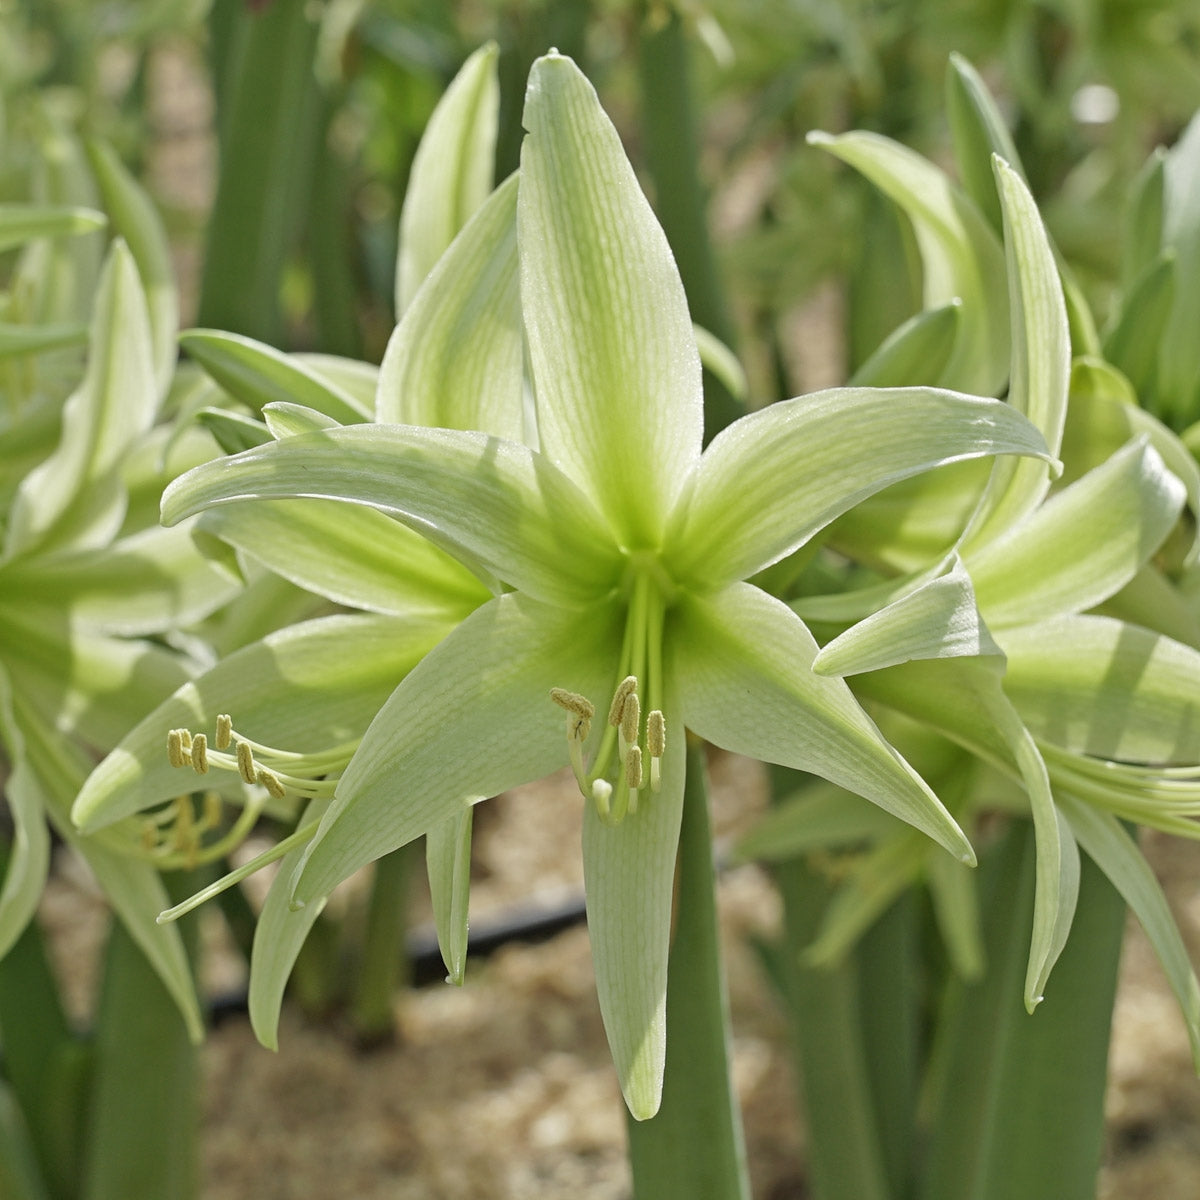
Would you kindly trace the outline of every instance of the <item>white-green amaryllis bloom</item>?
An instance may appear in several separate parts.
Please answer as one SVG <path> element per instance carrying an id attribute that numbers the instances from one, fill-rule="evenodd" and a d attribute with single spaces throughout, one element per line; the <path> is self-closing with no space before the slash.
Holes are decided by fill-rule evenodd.
<path id="1" fill-rule="evenodd" d="M 684 294 L 672 256 L 595 93 L 570 60 L 554 53 L 534 65 L 527 94 L 518 214 L 521 295 L 541 449 L 479 433 L 396 425 L 361 425 L 290 437 L 195 471 L 163 497 L 168 524 L 215 504 L 258 497 L 320 496 L 373 507 L 422 531 L 491 584 L 496 596 L 465 620 L 400 683 L 367 730 L 295 875 L 294 903 L 315 903 L 358 867 L 428 831 L 482 798 L 572 764 L 587 802 L 583 847 L 590 926 L 602 1012 L 628 1106 L 637 1119 L 654 1115 L 660 1100 L 672 881 L 683 793 L 685 729 L 728 749 L 820 774 L 859 793 L 924 831 L 964 861 L 974 856 L 962 832 L 922 780 L 885 741 L 840 679 L 816 677 L 809 668 L 818 647 L 799 617 L 746 579 L 793 550 L 840 512 L 890 482 L 948 461 L 988 454 L 1046 454 L 1043 440 L 1021 415 L 1001 403 L 932 389 L 837 390 L 791 400 L 740 420 L 701 454 L 701 371 Z"/>

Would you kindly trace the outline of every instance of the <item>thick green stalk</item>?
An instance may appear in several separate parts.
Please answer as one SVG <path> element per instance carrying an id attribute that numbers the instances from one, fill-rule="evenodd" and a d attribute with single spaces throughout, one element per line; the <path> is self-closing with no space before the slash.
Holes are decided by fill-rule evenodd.
<path id="1" fill-rule="evenodd" d="M 1014 1200 L 1053 1195 L 1056 1200 L 1090 1200 L 1094 1196 L 1103 1135 L 1103 1103 L 1112 1011 L 1125 914 L 1124 903 L 1100 871 L 1085 857 L 1075 926 L 1046 988 L 1046 998 L 1032 1016 L 1023 1009 L 1022 992 L 1032 917 L 1035 851 L 1031 826 L 1016 822 L 981 867 L 987 975 L 973 986 L 953 982 L 941 1025 L 928 1113 L 928 1139 L 921 1200 Z"/>
<path id="2" fill-rule="evenodd" d="M 406 928 L 405 914 L 412 849 L 408 845 L 376 861 L 351 1016 L 356 1037 L 360 1044 L 372 1045 L 392 1039 L 396 1029 L 393 1001 L 402 976 Z"/>
<path id="3" fill-rule="evenodd" d="M 730 346 L 733 332 L 708 231 L 706 198 L 699 171 L 699 134 L 692 87 L 688 43 L 682 18 L 674 7 L 656 6 L 643 20 L 638 49 L 642 128 L 646 164 L 654 183 L 655 209 L 673 251 L 687 296 L 693 320 Z M 706 371 L 704 379 L 706 441 L 742 414 L 740 408 L 723 384 Z"/>
<path id="4" fill-rule="evenodd" d="M 679 851 L 676 921 L 668 968 L 667 1043 L 663 1098 L 659 1114 L 645 1122 L 629 1121 L 629 1151 L 637 1200 L 748 1200 L 749 1194 L 740 1111 L 730 1078 L 728 1007 L 719 946 L 713 856 L 703 749 L 690 746 Z"/>
<path id="5" fill-rule="evenodd" d="M 82 1200 L 127 1200 L 131 1197 L 169 1197 L 185 1200 L 198 1196 L 199 1082 L 198 1056 L 176 1004 L 143 954 L 121 924 L 114 921 L 108 945 L 95 1042 L 95 1069 L 83 1174 Z M 173 891 L 181 896 L 195 889 L 191 880 Z"/>

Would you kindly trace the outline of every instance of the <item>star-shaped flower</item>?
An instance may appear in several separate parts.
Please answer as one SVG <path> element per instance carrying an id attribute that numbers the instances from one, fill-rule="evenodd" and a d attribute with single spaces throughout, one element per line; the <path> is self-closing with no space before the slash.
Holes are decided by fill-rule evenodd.
<path id="1" fill-rule="evenodd" d="M 570 60 L 553 53 L 534 64 L 527 94 L 518 211 L 521 300 L 536 407 L 538 449 L 478 432 L 378 424 L 323 430 L 261 446 L 193 473 L 164 496 L 164 521 L 173 522 L 212 505 L 255 498 L 321 497 L 365 505 L 409 523 L 474 571 L 496 593 L 410 671 L 379 711 L 346 769 L 294 877 L 294 904 L 315 905 L 356 868 L 442 824 L 480 799 L 572 764 L 586 803 L 583 845 L 589 919 L 602 1013 L 629 1109 L 637 1119 L 654 1115 L 661 1091 L 672 880 L 683 796 L 685 730 L 731 750 L 819 773 L 861 794 L 927 833 L 961 859 L 973 859 L 968 841 L 931 791 L 883 738 L 840 679 L 818 677 L 809 669 L 818 647 L 799 617 L 747 579 L 795 549 L 842 511 L 886 484 L 942 463 L 987 454 L 1046 455 L 1043 441 L 1021 415 L 1002 403 L 934 389 L 839 389 L 778 404 L 734 423 L 702 455 L 700 366 L 686 302 L 671 254 L 595 93 Z M 85 806 L 76 814 L 88 828 L 107 818 Z"/>

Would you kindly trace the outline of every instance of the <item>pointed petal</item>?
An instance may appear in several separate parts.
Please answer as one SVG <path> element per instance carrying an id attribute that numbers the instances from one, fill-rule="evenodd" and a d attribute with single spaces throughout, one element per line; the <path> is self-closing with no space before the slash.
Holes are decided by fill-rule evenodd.
<path id="1" fill-rule="evenodd" d="M 157 406 L 149 326 L 144 294 L 132 256 L 121 241 L 112 246 L 98 286 L 89 339 L 88 365 L 83 381 L 64 406 L 61 440 L 53 454 L 25 477 L 14 500 L 8 525 L 5 556 L 12 556 L 52 537 L 57 545 L 104 544 L 120 524 L 124 498 L 112 474 L 130 445 L 152 425 Z"/>
<path id="2" fill-rule="evenodd" d="M 426 865 L 439 947 L 449 974 L 447 982 L 459 985 L 463 983 L 467 956 L 471 846 L 472 842 L 473 806 L 432 827 L 426 834 Z"/>
<path id="3" fill-rule="evenodd" d="M 103 213 L 86 208 L 43 204 L 1 204 L 0 209 L 0 253 L 37 239 L 80 235 L 102 229 L 108 223 Z"/>
<path id="4" fill-rule="evenodd" d="M 666 996 L 675 864 L 683 804 L 686 767 L 686 741 L 681 731 L 668 738 L 662 773 L 662 790 L 656 794 L 646 790 L 636 811 L 614 826 L 602 822 L 593 804 L 585 804 L 583 847 L 588 923 L 599 1000 L 606 1033 L 627 1106 L 636 1121 L 652 1117 L 659 1109 L 666 1047 Z M 666 711 L 678 711 L 668 695 Z"/>
<path id="5" fill-rule="evenodd" d="M 1008 402 L 1037 426 L 1052 454 L 1059 454 L 1067 409 L 1071 360 L 1071 344 L 1065 303 L 1058 268 L 1036 204 L 1018 173 L 998 158 L 993 164 L 1004 217 L 1005 259 L 1011 314 L 1012 358 Z M 1052 474 L 1042 462 L 1007 460 L 997 463 L 963 544 L 967 548 L 982 545 L 1033 511 L 1048 492 Z"/>
<path id="6" fill-rule="evenodd" d="M 449 624 L 367 615 L 325 617 L 286 628 L 238 651 L 183 687 L 135 726 L 88 778 L 75 804 L 72 819 L 86 832 L 176 796 L 190 777 L 169 765 L 165 752 L 167 732 L 174 727 L 209 732 L 218 714 L 229 713 L 241 734 L 280 749 L 316 752 L 361 735 L 382 703 L 416 661 L 449 631 Z"/>
<path id="7" fill-rule="evenodd" d="M 817 774 L 863 796 L 926 833 L 958 857 L 973 862 L 973 851 L 958 825 L 917 774 L 885 740 L 842 680 L 814 675 L 810 668 L 818 647 L 805 625 L 785 605 L 748 584 L 733 584 L 708 598 L 683 600 L 671 613 L 668 640 L 687 726 L 703 738 L 726 749 Z"/>
<path id="8" fill-rule="evenodd" d="M 524 342 L 519 293 L 516 232 L 517 177 L 515 173 L 497 188 L 445 252 L 392 335 L 381 366 L 376 411 L 377 421 L 467 430 L 472 429 L 519 442 L 524 434 Z"/>
<path id="9" fill-rule="evenodd" d="M 1004 687 L 1025 723 L 1037 737 L 1068 750 L 1127 762 L 1186 763 L 1200 762 L 1200 652 L 1148 630 L 1103 616 L 1070 615 L 995 633 L 1009 661 Z"/>
<path id="10" fill-rule="evenodd" d="M 1168 469 L 1143 436 L 1043 503 L 1031 516 L 966 558 L 982 612 L 993 627 L 1033 622 L 1066 612 L 1088 609 L 1103 601 L 1132 579 L 1173 529 L 1185 500 L 1185 487 Z"/>
<path id="11" fill-rule="evenodd" d="M 290 906 L 290 880 L 305 848 L 299 845 L 281 859 L 256 924 L 251 954 L 248 1011 L 253 1031 L 260 1044 L 271 1050 L 278 1050 L 278 1022 L 285 988 L 303 944 L 324 907 L 323 901 L 294 910 Z M 320 798 L 307 805 L 299 827 L 320 819 L 330 802 Z"/>
<path id="12" fill-rule="evenodd" d="M 373 509 L 331 501 L 307 500 L 264 500 L 220 506 L 203 514 L 199 527 L 249 554 L 277 574 L 310 591 L 346 606 L 395 615 L 460 619 L 491 596 L 487 589 L 467 569 L 408 527 Z"/>
<path id="13" fill-rule="evenodd" d="M 957 556 L 950 572 L 922 585 L 856 624 L 823 647 L 812 665 L 817 674 L 845 676 L 880 669 L 916 659 L 1001 654 L 978 611 L 971 578 Z"/>
<path id="14" fill-rule="evenodd" d="M 496 44 L 488 42 L 466 60 L 433 111 L 413 160 L 408 186 L 401 211 L 395 285 L 395 308 L 398 319 L 404 315 L 420 286 L 459 231 L 486 198 L 491 187 L 499 105 Z"/>
<path id="15" fill-rule="evenodd" d="M 946 463 L 992 454 L 1045 455 L 1045 446 L 1036 429 L 1005 403 L 928 388 L 896 389 L 843 388 L 819 392 L 772 405 L 740 419 L 713 440 L 672 515 L 667 546 L 668 567 L 676 577 L 712 586 L 746 577 L 791 552 L 841 513 L 889 484 Z"/>
<path id="16" fill-rule="evenodd" d="M 924 307 L 937 308 L 958 297 L 963 301 L 958 344 L 938 382 L 965 391 L 995 396 L 1003 386 L 1009 367 L 1008 315 L 1003 295 L 994 285 L 1004 272 L 1000 243 L 986 220 L 963 190 L 952 184 L 943 171 L 910 149 L 877 134 L 857 131 L 836 137 L 814 133 L 807 140 L 824 148 L 860 171 L 905 211 L 913 224 L 924 268 Z"/>
<path id="17" fill-rule="evenodd" d="M 343 425 L 369 420 L 371 412 L 350 393 L 301 360 L 245 336 L 216 330 L 192 329 L 180 335 L 179 344 L 225 391 L 257 412 L 266 404 L 275 401 L 299 403 L 332 417 Z"/>
<path id="18" fill-rule="evenodd" d="M 1138 918 L 1152 945 L 1182 1010 L 1196 1070 L 1200 1073 L 1200 987 L 1178 927 L 1158 882 L 1135 842 L 1112 815 L 1098 811 L 1072 796 L 1064 794 L 1059 801 L 1081 846 L 1102 870 Z"/>
<path id="19" fill-rule="evenodd" d="M 533 64 L 526 95 L 518 220 L 522 298 L 543 450 L 592 497 L 630 546 L 658 545 L 666 512 L 699 455 L 703 427 L 700 363 L 683 288 L 667 240 L 642 193 L 618 137 L 588 81 L 568 58 L 552 53 Z"/>
<path id="20" fill-rule="evenodd" d="M 620 613 L 608 605 L 582 610 L 557 610 L 512 592 L 489 602 L 467 619 L 409 675 L 380 711 L 339 784 L 337 796 L 308 852 L 294 892 L 301 902 L 325 895 L 357 868 L 458 815 L 464 805 L 550 773 L 569 761 L 562 713 L 548 697 L 553 686 L 594 697 L 608 696 L 614 686 L 621 636 Z"/>
<path id="21" fill-rule="evenodd" d="M 543 600 L 580 602 L 606 591 L 614 582 L 619 560 L 610 534 L 582 492 L 546 458 L 522 446 L 476 433 L 405 426 L 358 425 L 294 437 L 196 468 L 168 487 L 163 496 L 163 522 L 170 525 L 213 504 L 257 498 L 321 497 L 368 505 L 400 518 L 485 578 L 491 576 Z"/>

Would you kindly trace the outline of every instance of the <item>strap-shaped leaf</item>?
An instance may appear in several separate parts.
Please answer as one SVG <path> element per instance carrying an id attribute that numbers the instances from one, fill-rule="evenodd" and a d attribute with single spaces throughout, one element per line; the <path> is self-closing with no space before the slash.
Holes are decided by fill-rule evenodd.
<path id="1" fill-rule="evenodd" d="M 669 507 L 699 456 L 702 432 L 701 366 L 683 287 L 666 238 L 641 190 L 616 133 L 588 81 L 569 59 L 552 53 L 533 64 L 526 96 L 518 210 L 522 301 L 536 398 L 541 448 L 598 504 L 626 546 L 658 546 Z"/>
<path id="2" fill-rule="evenodd" d="M 1036 431 L 1015 409 L 996 401 L 928 388 L 894 389 L 845 388 L 818 392 L 773 405 L 742 418 L 711 442 L 672 516 L 667 543 L 667 560 L 675 577 L 713 585 L 748 576 L 791 552 L 840 514 L 891 483 L 950 462 L 993 454 L 1045 456 L 1044 442 Z"/>
<path id="3" fill-rule="evenodd" d="M 936 166 L 902 145 L 876 134 L 858 131 L 835 137 L 820 133 L 809 134 L 809 140 L 855 167 L 905 211 L 913 224 L 924 267 L 924 307 L 938 308 L 958 297 L 963 301 L 960 339 L 942 376 L 934 382 L 963 391 L 995 396 L 1002 388 L 1009 371 L 1008 313 L 1003 296 L 994 285 L 1003 273 L 1003 257 L 999 240 L 971 199 Z"/>
<path id="4" fill-rule="evenodd" d="M 163 519 L 168 525 L 217 503 L 260 498 L 319 497 L 366 505 L 402 519 L 485 579 L 498 579 L 544 600 L 577 602 L 591 598 L 614 582 L 618 555 L 611 536 L 582 492 L 546 458 L 520 445 L 471 432 L 371 424 L 345 427 L 286 439 L 198 468 L 172 484 L 163 495 Z"/>
<path id="5" fill-rule="evenodd" d="M 521 321 L 516 238 L 517 177 L 513 175 L 496 189 L 449 247 L 406 310 L 387 347 L 380 372 L 376 411 L 377 421 L 480 431 L 515 441 L 524 441 L 523 380 L 524 337 Z"/>
<path id="6" fill-rule="evenodd" d="M 433 826 L 426 834 L 426 860 L 431 899 L 439 947 L 448 972 L 447 982 L 462 985 L 464 978 L 468 946 L 468 917 L 473 810 L 469 802 L 464 810 Z"/>
<path id="7" fill-rule="evenodd" d="M 1200 326 L 1200 159 L 1200 117 L 1193 117 L 1182 136 L 1168 154 L 1164 166 L 1164 210 L 1163 245 L 1174 253 L 1177 264 L 1176 287 L 1171 315 L 1161 334 L 1158 385 L 1161 406 L 1176 427 L 1189 423 L 1196 416 L 1196 399 L 1200 392 L 1200 341 L 1194 333 Z"/>
<path id="8" fill-rule="evenodd" d="M 499 90 L 496 67 L 498 49 L 494 43 L 484 44 L 467 59 L 432 113 L 413 162 L 400 219 L 395 291 L 396 318 L 403 316 L 429 272 L 491 190 L 499 104 Z"/>

